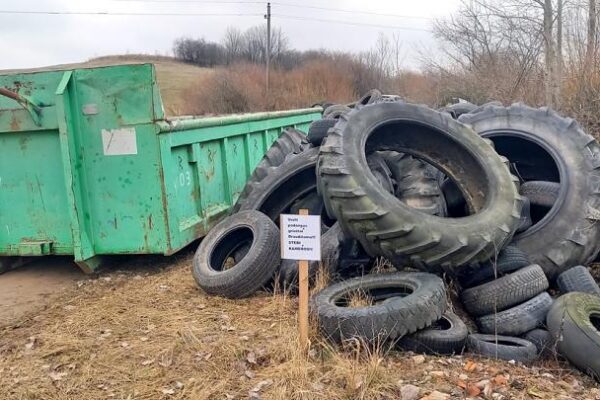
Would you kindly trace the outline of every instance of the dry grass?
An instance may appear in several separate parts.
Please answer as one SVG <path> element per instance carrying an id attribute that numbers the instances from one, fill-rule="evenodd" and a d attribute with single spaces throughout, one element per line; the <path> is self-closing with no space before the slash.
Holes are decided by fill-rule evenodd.
<path id="1" fill-rule="evenodd" d="M 190 86 L 197 86 L 210 79 L 214 76 L 215 70 L 210 68 L 203 68 L 188 64 L 183 63 L 171 57 L 142 55 L 120 55 L 116 56 L 108 56 L 96 58 L 88 61 L 83 65 L 92 66 L 115 65 L 137 63 L 154 63 L 156 70 L 158 83 L 166 114 L 169 116 L 186 115 L 193 114 L 193 109 L 187 100 L 186 95 L 189 91 Z"/>
<path id="2" fill-rule="evenodd" d="M 250 391 L 267 399 L 398 399 L 401 385 L 411 383 L 422 388 L 422 396 L 435 389 L 464 398 L 458 375 L 468 374 L 467 382 L 476 382 L 502 374 L 509 374 L 508 382 L 494 388 L 512 399 L 530 399 L 530 391 L 541 392 L 547 400 L 565 392 L 576 399 L 600 397 L 600 391 L 591 380 L 555 361 L 534 367 L 513 366 L 507 363 L 481 360 L 473 370 L 466 370 L 464 357 L 428 357 L 423 364 L 416 365 L 409 354 L 383 351 L 350 343 L 341 349 L 322 341 L 313 325 L 311 336 L 312 348 L 308 355 L 298 351 L 296 332 L 296 298 L 286 294 L 260 294 L 252 298 L 236 301 L 206 296 L 197 289 L 190 273 L 191 253 L 171 258 L 142 257 L 120 265 L 127 271 L 114 271 L 80 283 L 39 315 L 28 315 L 17 323 L 0 329 L 0 399 L 205 399 L 248 398 Z M 554 384 L 563 380 L 563 386 Z"/>
<path id="3" fill-rule="evenodd" d="M 156 66 L 157 78 L 166 114 L 170 116 L 193 114 L 193 109 L 186 98 L 191 86 L 197 87 L 202 85 L 205 80 L 209 80 L 215 73 L 214 69 L 198 67 L 180 62 L 171 57 L 136 54 L 129 55 L 114 55 L 95 58 L 82 63 L 57 65 L 39 68 L 19 70 L 8 70 L 0 71 L 1 74 L 7 73 L 49 71 L 77 68 L 98 67 L 102 66 L 130 64 L 152 63 Z"/>
<path id="4" fill-rule="evenodd" d="M 214 74 L 206 79 L 191 85 L 185 97 L 189 113 L 197 115 L 238 113 L 271 110 L 280 110 L 309 107 L 316 103 L 324 101 L 347 103 L 356 97 L 351 80 L 351 75 L 331 62 L 316 61 L 307 63 L 289 71 L 279 70 L 273 70 L 271 74 L 269 96 L 266 95 L 264 66 L 251 64 L 238 64 L 226 67 L 220 67 L 216 69 Z"/>

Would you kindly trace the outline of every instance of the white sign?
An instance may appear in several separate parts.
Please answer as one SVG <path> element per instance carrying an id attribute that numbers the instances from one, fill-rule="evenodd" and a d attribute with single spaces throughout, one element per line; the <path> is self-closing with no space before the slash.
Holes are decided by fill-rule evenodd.
<path id="1" fill-rule="evenodd" d="M 316 215 L 298 215 L 280 214 L 281 241 L 281 255 L 283 259 L 298 260 L 310 260 L 321 261 L 321 225 L 320 216 Z"/>
<path id="2" fill-rule="evenodd" d="M 103 130 L 101 131 L 104 155 L 108 156 L 121 155 L 134 155 L 138 153 L 137 149 L 136 128 L 123 128 L 121 129 Z"/>

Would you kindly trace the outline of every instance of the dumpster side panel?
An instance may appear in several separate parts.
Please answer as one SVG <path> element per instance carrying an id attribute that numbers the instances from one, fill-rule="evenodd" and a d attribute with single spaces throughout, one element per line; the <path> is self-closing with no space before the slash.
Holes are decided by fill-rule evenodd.
<path id="1" fill-rule="evenodd" d="M 72 254 L 73 250 L 69 210 L 66 198 L 63 165 L 61 156 L 54 90 L 63 76 L 63 72 L 44 72 L 44 73 L 0 75 L 0 86 L 22 96 L 33 98 L 40 105 L 37 122 L 28 110 L 11 98 L 0 96 L 0 254 L 16 256 L 21 255 Z"/>
<path id="2" fill-rule="evenodd" d="M 214 124 L 170 132 L 165 131 L 160 134 L 162 164 L 164 168 L 165 186 L 167 195 L 169 227 L 171 238 L 172 253 L 207 233 L 210 228 L 226 215 L 243 189 L 249 176 L 268 148 L 286 127 L 306 128 L 314 120 L 320 118 L 320 111 L 310 110 L 305 112 L 288 115 L 267 115 L 263 118 L 245 121 L 237 117 L 224 117 L 220 120 L 215 118 Z"/>
<path id="3" fill-rule="evenodd" d="M 129 66 L 74 71 L 74 77 L 78 112 L 77 131 L 88 209 L 86 217 L 89 221 L 95 254 L 161 253 L 169 246 L 164 217 L 164 205 L 161 186 L 162 181 L 157 132 L 154 122 L 156 116 L 154 98 L 154 72 L 150 65 L 133 67 Z"/>
<path id="4" fill-rule="evenodd" d="M 58 131 L 40 131 L 37 132 L 0 133 L 0 150 L 5 156 L 0 156 L 0 253 L 15 255 L 66 254 L 72 253 L 72 243 L 69 214 L 67 205 Z"/>

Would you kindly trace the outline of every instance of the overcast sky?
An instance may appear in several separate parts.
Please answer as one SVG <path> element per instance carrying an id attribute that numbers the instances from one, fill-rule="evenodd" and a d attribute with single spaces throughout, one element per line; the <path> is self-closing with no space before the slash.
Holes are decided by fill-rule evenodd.
<path id="1" fill-rule="evenodd" d="M 227 26 L 236 26 L 242 29 L 264 23 L 266 2 L 243 0 L 238 1 L 150 0 L 129 1 L 119 0 L 0 0 L 0 48 L 4 49 L 0 62 L 0 69 L 25 68 L 84 61 L 93 57 L 115 54 L 138 53 L 171 55 L 172 44 L 175 39 L 184 36 L 219 41 Z M 434 46 L 430 30 L 433 19 L 447 16 L 456 10 L 461 0 L 332 0 L 328 1 L 306 0 L 280 0 L 272 2 L 273 25 L 282 28 L 292 47 L 302 50 L 316 48 L 351 51 L 366 50 L 374 44 L 380 31 L 389 35 L 395 32 L 401 36 L 406 57 L 406 67 L 416 66 L 416 48 Z M 4 11 L 137 13 L 160 14 L 161 16 L 5 14 Z M 318 21 L 319 19 L 351 22 L 365 26 Z M 358 11 L 362 13 L 323 10 L 318 7 Z M 243 14 L 243 16 L 214 16 L 189 14 Z M 170 13 L 186 14 L 189 16 L 166 16 Z M 397 15 L 415 17 L 402 18 Z"/>

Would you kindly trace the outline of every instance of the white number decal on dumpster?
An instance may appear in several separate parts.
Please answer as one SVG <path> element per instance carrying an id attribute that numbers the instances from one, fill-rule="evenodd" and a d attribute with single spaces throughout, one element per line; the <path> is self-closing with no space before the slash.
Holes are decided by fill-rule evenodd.
<path id="1" fill-rule="evenodd" d="M 179 185 L 182 186 L 190 186 L 191 184 L 191 174 L 188 170 L 187 172 L 181 172 L 179 175 Z"/>

